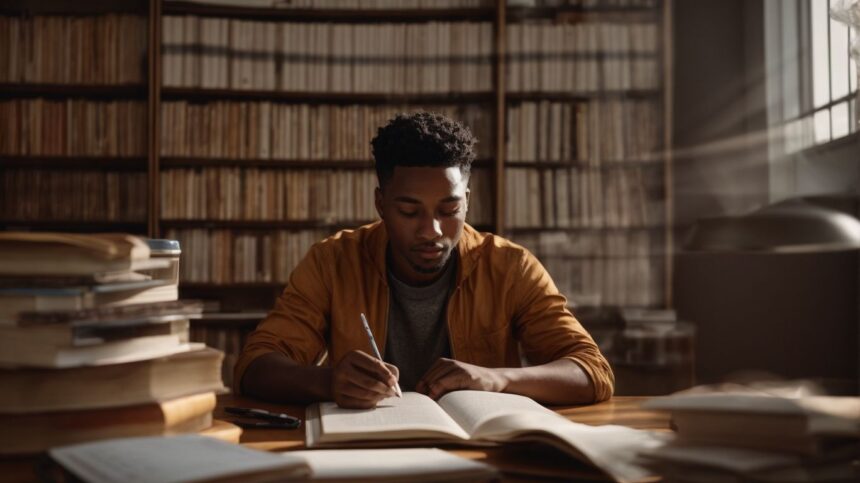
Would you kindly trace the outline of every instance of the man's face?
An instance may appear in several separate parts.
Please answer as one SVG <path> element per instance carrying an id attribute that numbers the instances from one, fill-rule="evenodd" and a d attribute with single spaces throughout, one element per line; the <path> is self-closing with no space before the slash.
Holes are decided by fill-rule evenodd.
<path id="1" fill-rule="evenodd" d="M 381 189 L 376 190 L 376 208 L 386 227 L 389 236 L 394 274 L 402 281 L 416 285 L 430 283 L 439 276 L 461 236 L 468 206 L 468 178 L 463 175 L 458 167 L 443 168 L 439 167 L 405 167 L 397 166 L 391 177 Z"/>

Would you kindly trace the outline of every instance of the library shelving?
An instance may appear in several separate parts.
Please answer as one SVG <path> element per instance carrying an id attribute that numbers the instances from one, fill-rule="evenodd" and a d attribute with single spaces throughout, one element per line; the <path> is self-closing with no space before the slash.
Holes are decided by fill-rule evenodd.
<path id="1" fill-rule="evenodd" d="M 372 221 L 375 180 L 369 143 L 377 128 L 398 112 L 422 108 L 444 113 L 469 125 L 479 138 L 468 221 L 482 230 L 497 232 L 527 246 L 539 257 L 572 303 L 651 307 L 671 307 L 672 194 L 671 123 L 671 0 L 587 0 L 563 2 L 482 0 L 359 2 L 295 2 L 296 8 L 264 8 L 161 0 L 112 2 L 85 1 L 58 9 L 58 2 L 12 2 L 0 9 L 0 62 L 15 68 L 0 69 L 0 117 L 14 111 L 17 124 L 0 128 L 0 190 L 0 223 L 5 228 L 129 231 L 183 240 L 182 296 L 217 301 L 222 312 L 269 308 L 294 264 L 311 243 L 336 230 Z M 67 177 L 94 176 L 67 186 L 78 195 L 48 196 Z M 222 337 L 204 332 L 231 325 L 228 319 L 194 334 L 201 339 Z M 227 345 L 239 348 L 248 318 L 236 322 L 238 338 Z M 114 39 L 128 30 L 132 43 Z M 100 220 L 78 210 L 99 210 Z"/>

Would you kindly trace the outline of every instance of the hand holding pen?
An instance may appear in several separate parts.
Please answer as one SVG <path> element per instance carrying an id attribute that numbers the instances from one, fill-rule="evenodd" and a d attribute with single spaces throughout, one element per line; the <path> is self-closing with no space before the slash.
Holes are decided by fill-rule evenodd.
<path id="1" fill-rule="evenodd" d="M 374 354 L 379 361 L 384 361 L 378 349 L 376 342 L 364 313 L 360 313 L 360 317 L 364 328 L 366 332 L 369 339 L 370 344 Z M 400 389 L 399 384 L 395 379 L 394 388 L 397 397 L 402 397 L 402 392 Z"/>
<path id="2" fill-rule="evenodd" d="M 362 409 L 373 408 L 381 400 L 389 397 L 398 396 L 399 387 L 397 383 L 399 372 L 395 366 L 383 362 L 381 358 L 360 350 L 354 350 L 346 354 L 334 367 L 332 378 L 332 396 L 340 407 Z M 375 343 L 371 342 L 371 352 L 374 352 Z M 374 354 L 379 354 L 377 349 Z"/>

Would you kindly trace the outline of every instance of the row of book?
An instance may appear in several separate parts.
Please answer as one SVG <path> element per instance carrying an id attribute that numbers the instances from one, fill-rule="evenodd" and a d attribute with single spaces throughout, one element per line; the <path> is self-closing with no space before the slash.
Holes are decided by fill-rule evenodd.
<path id="1" fill-rule="evenodd" d="M 652 90 L 658 88 L 661 78 L 658 52 L 659 40 L 657 25 L 652 23 L 620 23 L 589 22 L 572 24 L 515 23 L 507 26 L 507 66 L 506 89 L 515 92 L 581 92 L 637 90 Z"/>
<path id="2" fill-rule="evenodd" d="M 163 26 L 163 82 L 165 86 L 266 90 L 365 93 L 375 92 L 400 93 L 489 92 L 492 88 L 491 60 L 493 49 L 492 23 L 486 22 L 372 23 L 367 24 L 327 23 L 282 23 L 189 16 L 165 16 Z"/>
<path id="3" fill-rule="evenodd" d="M 342 9 L 347 8 L 370 9 L 401 9 L 464 8 L 491 7 L 496 5 L 495 0 L 291 0 L 287 2 L 277 2 L 276 6 L 286 8 Z M 521 6 L 528 7 L 546 7 L 579 6 L 589 8 L 616 7 L 654 7 L 658 0 L 507 0 L 507 5 L 513 7 Z"/>
<path id="4" fill-rule="evenodd" d="M 658 5 L 659 0 L 507 0 L 509 6 L 521 5 L 525 6 L 548 7 L 573 7 L 596 8 L 652 8 Z"/>
<path id="5" fill-rule="evenodd" d="M 119 100 L 109 101 L 94 101 L 79 99 L 58 100 L 41 98 L 0 100 L 0 119 L 4 120 L 0 134 L 0 154 L 12 155 L 85 156 L 141 156 L 146 154 L 146 131 L 147 107 L 144 102 Z"/>
<path id="6" fill-rule="evenodd" d="M 219 101 L 204 103 L 193 103 L 185 101 L 166 101 L 161 104 L 162 119 L 161 150 L 163 156 L 233 158 L 323 160 L 371 160 L 370 142 L 378 130 L 398 113 L 419 110 L 430 110 L 457 120 L 467 125 L 479 139 L 477 156 L 487 158 L 492 151 L 493 120 L 491 111 L 485 107 L 476 105 L 438 105 L 430 106 L 402 105 L 330 105 Z"/>
<path id="7" fill-rule="evenodd" d="M 81 220 L 106 221 L 141 222 L 146 220 L 147 206 L 147 173 L 134 173 L 88 170 L 56 171 L 25 169 L 1 169 L 0 174 L 0 218 L 11 220 L 56 220 L 60 221 Z"/>
<path id="8" fill-rule="evenodd" d="M 570 305 L 657 307 L 663 305 L 662 288 L 664 256 L 659 248 L 661 236 L 646 231 L 595 233 L 572 233 L 546 231 L 532 234 L 518 234 L 512 239 L 527 248 L 539 258 L 553 279 L 560 292 L 568 298 Z"/>
<path id="9" fill-rule="evenodd" d="M 304 256 L 313 244 L 332 234 L 332 230 L 316 229 L 296 231 L 277 230 L 249 231 L 218 229 L 198 229 L 171 229 L 166 232 L 169 238 L 178 240 L 183 248 L 184 263 L 180 271 L 180 278 L 183 282 L 221 284 L 248 283 L 286 283 L 293 269 Z"/>
<path id="10" fill-rule="evenodd" d="M 660 159 L 662 112 L 658 103 L 647 100 L 630 100 L 612 99 L 583 102 L 525 102 L 509 105 L 507 112 L 507 132 L 506 159 L 510 161 L 527 162 L 555 162 L 578 161 L 592 165 L 622 161 L 639 161 Z"/>
<path id="11" fill-rule="evenodd" d="M 325 224 L 352 224 L 376 219 L 377 215 L 374 203 L 374 191 L 378 184 L 376 172 L 370 169 L 353 170 L 307 169 L 279 170 L 248 168 L 208 168 L 204 169 L 172 169 L 161 172 L 161 217 L 167 220 L 280 220 L 313 221 Z M 470 179 L 470 201 L 468 221 L 477 224 L 489 224 L 492 219 L 492 172 L 488 169 L 474 169 Z"/>
<path id="12" fill-rule="evenodd" d="M 280 8 L 311 9 L 422 9 L 465 8 L 490 7 L 495 5 L 495 0 L 290 0 L 285 2 L 265 2 Z"/>
<path id="13" fill-rule="evenodd" d="M 507 168 L 506 181 L 505 213 L 506 225 L 512 228 L 627 228 L 660 227 L 664 221 L 665 204 L 662 191 L 662 178 L 658 170 L 637 168 L 608 170 L 596 169 L 563 168 L 559 169 Z"/>
<path id="14" fill-rule="evenodd" d="M 121 14 L 106 14 L 89 16 L 56 16 L 50 15 L 20 16 L 0 16 L 0 82 L 57 83 L 82 84 L 132 84 L 146 82 L 146 62 L 147 24 L 145 17 Z"/>
<path id="15" fill-rule="evenodd" d="M 368 221 L 376 218 L 373 189 L 378 185 L 374 170 L 272 170 L 225 168 L 212 168 L 203 170 L 185 169 L 166 170 L 161 173 L 162 217 L 166 219 L 259 220 L 307 220 L 329 223 Z M 146 219 L 147 201 L 147 174 L 137 173 L 85 170 L 58 171 L 27 169 L 2 169 L 0 175 L 0 218 L 7 220 L 77 220 L 131 222 L 141 222 Z M 492 172 L 487 169 L 477 169 L 472 172 L 469 221 L 476 224 L 489 224 L 492 219 Z"/>
<path id="16" fill-rule="evenodd" d="M 161 173 L 162 215 L 163 219 L 262 220 L 311 220 L 329 224 L 375 219 L 377 215 L 374 205 L 374 190 L 377 185 L 376 173 L 371 170 L 276 170 L 229 168 L 209 168 L 205 169 L 173 169 Z"/>
<path id="17" fill-rule="evenodd" d="M 178 245 L 162 240 L 146 240 L 123 234 L 86 235 L 58 233 L 0 232 L 0 389 L 0 421 L 4 429 L 0 436 L 0 456 L 40 453 L 54 446 L 115 437 L 207 432 L 238 443 L 239 429 L 223 431 L 213 428 L 213 413 L 216 403 L 215 393 L 223 389 L 220 373 L 222 353 L 189 342 L 190 320 L 201 315 L 201 303 L 178 301 Z"/>
<path id="18" fill-rule="evenodd" d="M 290 9 L 325 9 L 332 10 L 355 9 L 389 9 L 393 10 L 408 9 L 423 9 L 480 8 L 491 8 L 497 5 L 496 0 L 193 0 L 199 3 L 225 5 L 267 7 Z M 510 7 L 582 7 L 587 9 L 604 8 L 653 8 L 658 4 L 658 0 L 507 0 L 506 4 Z"/>

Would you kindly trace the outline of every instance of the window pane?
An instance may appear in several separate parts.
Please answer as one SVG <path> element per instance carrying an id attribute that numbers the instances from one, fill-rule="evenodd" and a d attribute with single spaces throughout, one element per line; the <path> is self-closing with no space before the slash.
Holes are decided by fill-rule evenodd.
<path id="1" fill-rule="evenodd" d="M 799 37 L 797 29 L 799 9 L 796 0 L 782 0 L 781 21 L 781 36 L 782 50 L 781 54 L 782 80 L 782 91 L 783 115 L 785 119 L 795 119 L 801 114 L 800 75 L 800 63 Z"/>
<path id="2" fill-rule="evenodd" d="M 830 19 L 830 47 L 832 99 L 839 99 L 849 94 L 848 49 L 848 28 L 845 24 Z"/>
<path id="3" fill-rule="evenodd" d="M 852 133 L 858 130 L 857 105 L 856 99 L 855 101 L 849 101 L 849 129 Z"/>
<path id="4" fill-rule="evenodd" d="M 848 101 L 844 101 L 832 107 L 832 125 L 833 139 L 837 139 L 849 134 L 849 124 Z"/>
<path id="5" fill-rule="evenodd" d="M 828 47 L 828 0 L 810 0 L 809 4 L 812 27 L 811 29 L 813 74 L 813 101 L 815 108 L 830 102 L 830 77 Z"/>
<path id="6" fill-rule="evenodd" d="M 816 112 L 814 116 L 814 121 L 815 143 L 818 144 L 830 141 L 830 113 L 828 109 L 823 109 L 823 110 Z"/>
<path id="7" fill-rule="evenodd" d="M 856 92 L 858 88 L 857 83 L 858 79 L 857 78 L 858 75 L 856 62 L 854 58 L 849 56 L 849 69 L 850 75 L 849 79 L 850 83 L 850 89 L 852 92 Z M 857 32 L 856 29 L 851 28 L 849 31 L 849 35 L 850 39 L 856 39 Z M 860 48 L 860 46 L 857 47 Z"/>
<path id="8" fill-rule="evenodd" d="M 784 127 L 784 134 L 785 138 L 784 140 L 785 150 L 787 154 L 791 154 L 801 149 L 800 136 L 801 138 L 800 127 L 800 120 L 794 120 L 786 123 Z"/>

